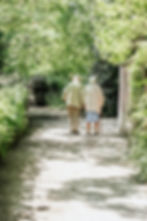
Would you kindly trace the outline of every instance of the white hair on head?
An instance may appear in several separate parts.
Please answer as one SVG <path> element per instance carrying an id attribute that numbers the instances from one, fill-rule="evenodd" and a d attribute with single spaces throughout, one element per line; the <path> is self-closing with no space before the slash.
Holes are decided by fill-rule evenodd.
<path id="1" fill-rule="evenodd" d="M 96 83 L 96 76 L 90 76 L 89 81 L 91 83 Z"/>
<path id="2" fill-rule="evenodd" d="M 79 75 L 75 75 L 72 77 L 72 81 L 75 83 L 80 83 L 80 76 Z"/>

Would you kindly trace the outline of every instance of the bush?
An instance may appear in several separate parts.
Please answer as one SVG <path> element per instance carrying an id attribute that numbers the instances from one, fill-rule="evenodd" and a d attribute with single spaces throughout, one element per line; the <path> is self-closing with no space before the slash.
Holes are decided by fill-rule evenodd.
<path id="1" fill-rule="evenodd" d="M 136 163 L 139 169 L 139 175 L 138 177 L 140 181 L 146 181 L 147 179 L 147 139 L 147 96 L 145 95 L 143 95 L 140 99 L 140 101 L 137 106 L 136 111 L 132 114 L 132 118 L 134 123 L 134 128 L 132 136 L 132 156 Z"/>
<path id="2" fill-rule="evenodd" d="M 18 85 L 11 88 L 5 88 L 0 91 L 0 140 L 0 157 L 4 157 L 6 153 L 9 146 L 14 142 L 17 137 L 21 135 L 21 134 L 25 129 L 27 125 L 26 111 L 25 104 L 26 99 L 27 95 L 25 88 L 22 88 L 22 86 Z"/>
<path id="3" fill-rule="evenodd" d="M 132 75 L 131 81 L 132 103 L 132 114 L 133 130 L 131 136 L 132 144 L 131 142 L 132 150 L 132 156 L 136 163 L 139 169 L 139 175 L 138 177 L 140 181 L 147 181 L 147 65 L 146 61 L 147 51 L 147 44 L 143 43 L 138 50 L 138 52 L 133 59 L 133 63 L 130 70 Z"/>

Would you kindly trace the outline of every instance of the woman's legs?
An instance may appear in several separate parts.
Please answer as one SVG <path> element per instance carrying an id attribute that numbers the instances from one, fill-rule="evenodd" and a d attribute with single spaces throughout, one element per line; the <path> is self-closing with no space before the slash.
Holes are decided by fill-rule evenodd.
<path id="1" fill-rule="evenodd" d="M 91 124 L 92 123 L 88 122 L 86 124 L 86 130 L 87 134 L 90 134 L 91 130 Z"/>
<path id="2" fill-rule="evenodd" d="M 99 121 L 98 121 L 94 123 L 94 133 L 97 134 L 99 133 Z"/>
<path id="3" fill-rule="evenodd" d="M 99 122 L 95 122 L 97 123 L 93 123 L 94 127 L 94 134 L 98 134 L 99 132 Z M 91 129 L 92 123 L 87 122 L 86 125 L 86 130 L 87 134 L 90 134 L 91 133 Z"/>

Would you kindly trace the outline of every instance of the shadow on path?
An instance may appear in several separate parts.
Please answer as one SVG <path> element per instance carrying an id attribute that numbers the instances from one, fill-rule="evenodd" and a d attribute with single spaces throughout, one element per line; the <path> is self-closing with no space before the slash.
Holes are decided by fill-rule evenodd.
<path id="1" fill-rule="evenodd" d="M 96 220 L 106 221 L 110 220 L 115 221 L 145 221 L 147 217 L 147 201 L 146 197 L 147 191 L 147 186 L 137 184 L 133 178 L 135 173 L 128 163 L 127 156 L 127 143 L 125 139 L 119 136 L 117 129 L 117 125 L 115 120 L 104 120 L 102 123 L 101 134 L 97 137 L 87 137 L 84 133 L 84 123 L 83 125 L 80 136 L 68 136 L 68 125 L 64 118 L 57 118 L 53 120 L 45 117 L 37 119 L 33 118 L 29 135 L 20 143 L 18 147 L 10 151 L 6 160 L 5 165 L 1 166 L 0 173 L 0 221 L 60 221 L 73 221 L 98 221 Z"/>

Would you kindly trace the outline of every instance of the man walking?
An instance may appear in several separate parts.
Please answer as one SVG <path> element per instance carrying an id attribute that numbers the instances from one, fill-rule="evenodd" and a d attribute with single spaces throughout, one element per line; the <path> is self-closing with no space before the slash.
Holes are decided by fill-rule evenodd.
<path id="1" fill-rule="evenodd" d="M 72 81 L 67 86 L 64 90 L 63 94 L 63 98 L 66 104 L 69 118 L 70 122 L 70 129 L 72 134 L 79 134 L 79 126 L 80 116 L 80 112 L 83 106 L 83 99 L 82 86 L 80 81 L 80 77 L 76 75 L 72 77 Z"/>

